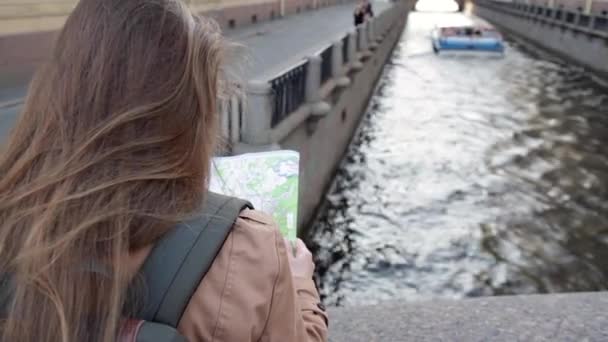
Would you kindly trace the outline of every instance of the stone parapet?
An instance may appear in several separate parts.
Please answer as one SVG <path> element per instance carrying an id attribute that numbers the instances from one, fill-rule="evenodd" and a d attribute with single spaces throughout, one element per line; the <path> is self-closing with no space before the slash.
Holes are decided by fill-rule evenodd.
<path id="1" fill-rule="evenodd" d="M 531 341 L 608 341 L 608 292 L 592 293 L 490 297 L 455 301 L 443 300 L 424 302 L 394 302 L 372 306 L 356 306 L 344 308 L 334 308 L 329 311 L 330 321 L 330 341 L 360 342 L 379 341 L 387 342 L 396 341 L 490 341 L 494 342 Z"/>

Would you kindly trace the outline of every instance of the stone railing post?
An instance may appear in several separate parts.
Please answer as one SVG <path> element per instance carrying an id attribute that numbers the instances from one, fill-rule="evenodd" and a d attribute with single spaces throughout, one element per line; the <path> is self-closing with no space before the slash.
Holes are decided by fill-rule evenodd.
<path id="1" fill-rule="evenodd" d="M 219 110 L 220 119 L 219 121 L 220 133 L 221 137 L 225 139 L 229 139 L 229 129 L 231 117 L 229 111 L 228 113 L 229 106 L 228 108 L 227 103 L 229 103 L 229 99 L 227 102 L 224 102 L 220 103 Z"/>
<path id="2" fill-rule="evenodd" d="M 262 82 L 250 81 L 247 86 L 248 108 L 247 114 L 244 118 L 244 124 L 242 134 L 244 143 L 258 145 L 267 143 L 269 132 L 271 128 L 272 113 L 273 111 L 271 99 L 272 90 L 270 84 L 266 82 Z"/>
<path id="3" fill-rule="evenodd" d="M 573 25 L 578 26 L 580 26 L 581 16 L 581 12 L 579 11 L 578 10 L 575 14 L 573 21 Z"/>
<path id="4" fill-rule="evenodd" d="M 358 37 L 359 39 L 359 52 L 368 50 L 368 37 L 366 33 L 367 31 L 367 23 L 365 23 L 361 25 L 356 29 L 359 31 Z"/>
<path id="5" fill-rule="evenodd" d="M 321 94 L 321 69 L 322 59 L 318 56 L 308 57 L 308 63 L 306 85 L 306 100 L 311 106 L 311 113 L 313 117 L 320 117 L 326 115 L 331 109 L 328 103 L 322 101 Z"/>
<path id="6" fill-rule="evenodd" d="M 368 37 L 367 30 L 368 24 L 366 21 L 365 23 L 357 27 L 358 32 L 359 44 L 359 52 L 360 56 L 364 59 L 370 56 L 371 55 L 369 49 Z"/>
<path id="7" fill-rule="evenodd" d="M 382 18 L 382 14 L 378 15 L 380 16 L 375 17 L 375 26 L 374 30 L 377 37 L 380 40 L 384 38 L 383 23 Z"/>
<path id="8" fill-rule="evenodd" d="M 367 35 L 368 45 L 370 50 L 375 50 L 378 46 L 377 42 L 376 41 L 376 37 L 374 27 L 375 29 L 375 19 L 371 17 L 368 21 L 367 26 Z"/>
<path id="9" fill-rule="evenodd" d="M 237 96 L 233 96 L 230 100 L 230 107 L 231 109 L 229 114 L 230 116 L 230 142 L 233 144 L 240 142 L 241 134 L 242 130 L 241 115 L 242 108 L 241 104 L 242 99 Z"/>
<path id="10" fill-rule="evenodd" d="M 306 82 L 306 101 L 310 103 L 316 102 L 320 100 L 321 74 L 321 68 L 322 60 L 320 56 L 312 56 L 308 58 L 308 62 Z"/>
<path id="11" fill-rule="evenodd" d="M 350 68 L 355 69 L 353 70 L 358 70 L 362 69 L 363 66 L 359 59 L 359 57 L 357 53 L 357 33 L 355 32 L 350 32 L 348 35 L 349 42 L 348 47 L 348 55 L 349 53 L 348 59 Z"/>
<path id="12" fill-rule="evenodd" d="M 332 48 L 332 76 L 337 86 L 344 87 L 350 85 L 350 81 L 346 75 L 343 63 L 344 59 L 343 52 L 343 44 L 342 40 L 337 40 L 339 41 L 333 43 Z"/>
<path id="13" fill-rule="evenodd" d="M 382 37 L 384 38 L 387 34 L 389 26 L 387 22 L 388 18 L 386 13 L 382 13 L 379 19 L 380 28 Z"/>

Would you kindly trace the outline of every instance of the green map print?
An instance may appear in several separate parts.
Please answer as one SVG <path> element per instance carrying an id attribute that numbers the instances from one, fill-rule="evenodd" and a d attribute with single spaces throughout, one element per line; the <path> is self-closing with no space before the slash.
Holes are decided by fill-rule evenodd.
<path id="1" fill-rule="evenodd" d="M 256 209 L 272 215 L 280 228 L 282 235 L 294 242 L 297 237 L 298 198 L 299 184 L 299 154 L 294 151 L 271 151 L 273 152 L 253 153 L 230 157 L 214 158 L 213 163 L 210 190 L 215 192 L 248 200 L 253 204 Z"/>

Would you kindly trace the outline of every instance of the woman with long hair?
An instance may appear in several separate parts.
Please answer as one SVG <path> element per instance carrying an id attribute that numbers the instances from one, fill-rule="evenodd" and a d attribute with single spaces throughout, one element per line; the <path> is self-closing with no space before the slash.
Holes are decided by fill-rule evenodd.
<path id="1" fill-rule="evenodd" d="M 207 193 L 210 160 L 215 150 L 218 93 L 222 86 L 223 39 L 215 24 L 193 14 L 180 0 L 81 0 L 60 32 L 52 55 L 32 81 L 23 111 L 0 156 L 0 268 L 11 291 L 3 306 L 2 341 L 37 342 L 115 341 L 120 330 L 129 285 L 157 241 L 170 232 L 177 223 L 198 213 Z M 191 341 L 319 341 L 327 339 L 326 317 L 311 278 L 315 266 L 305 246 L 300 242 L 295 257 L 290 255 L 271 218 L 253 210 L 242 211 L 215 261 L 193 295 L 179 323 L 179 331 Z"/>

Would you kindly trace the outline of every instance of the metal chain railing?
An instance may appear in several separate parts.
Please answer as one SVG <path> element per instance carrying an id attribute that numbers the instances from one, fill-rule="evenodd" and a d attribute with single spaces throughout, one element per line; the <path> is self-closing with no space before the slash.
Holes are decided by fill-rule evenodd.
<path id="1" fill-rule="evenodd" d="M 579 14 L 579 16 L 578 25 L 584 27 L 589 27 L 591 23 L 591 16 L 586 14 Z"/>
<path id="2" fill-rule="evenodd" d="M 308 62 L 304 61 L 301 64 L 289 70 L 270 81 L 272 92 L 272 115 L 271 126 L 273 128 L 304 103 L 306 99 L 306 82 Z"/>
<path id="3" fill-rule="evenodd" d="M 601 31 L 608 32 L 608 17 L 601 17 L 597 16 L 599 17 L 595 17 L 594 28 L 596 30 Z"/>
<path id="4" fill-rule="evenodd" d="M 566 11 L 566 17 L 565 19 L 566 23 L 570 23 L 570 24 L 574 23 L 576 16 L 577 15 L 573 12 L 568 11 L 567 13 Z"/>
<path id="5" fill-rule="evenodd" d="M 320 53 L 320 56 L 322 60 L 321 65 L 321 84 L 323 84 L 329 80 L 332 76 L 332 64 L 333 50 L 333 46 L 331 45 L 326 48 Z"/>

